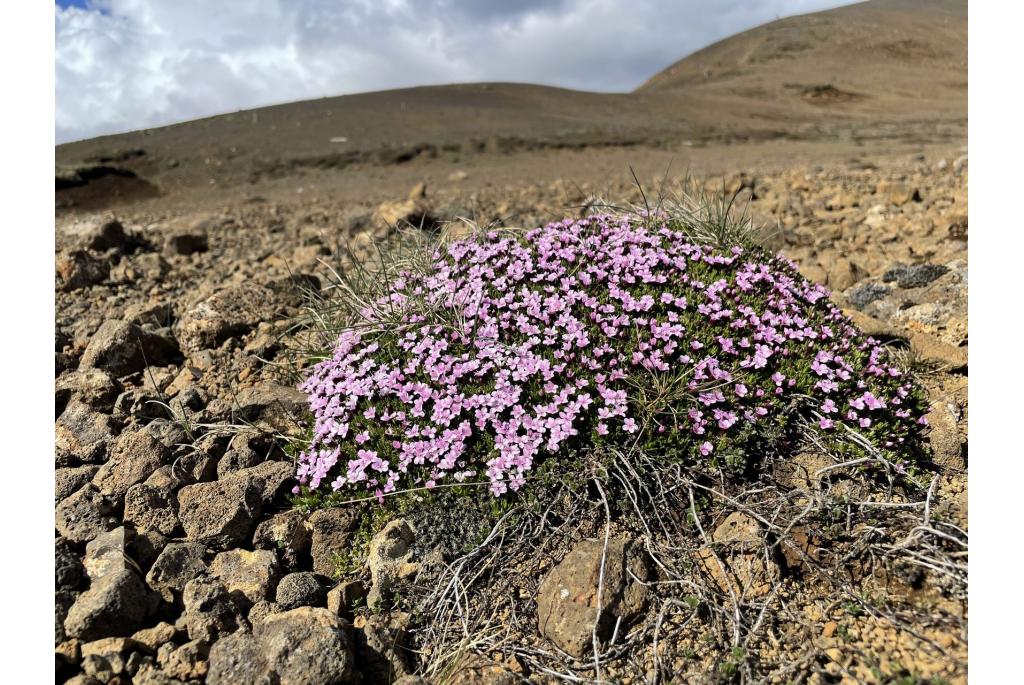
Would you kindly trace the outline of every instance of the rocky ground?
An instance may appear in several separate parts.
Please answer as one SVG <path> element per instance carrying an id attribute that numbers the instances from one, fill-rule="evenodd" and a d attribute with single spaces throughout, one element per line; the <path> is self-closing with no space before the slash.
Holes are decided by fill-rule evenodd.
<path id="1" fill-rule="evenodd" d="M 256 197 L 198 213 L 126 206 L 111 214 L 70 213 L 58 218 L 56 263 L 55 646 L 58 683 L 279 683 L 413 682 L 417 659 L 402 649 L 407 615 L 364 608 L 393 579 L 414 576 L 429 556 L 415 522 L 395 521 L 374 532 L 365 557 L 351 559 L 357 517 L 344 508 L 307 513 L 289 505 L 292 469 L 287 440 L 300 434 L 305 400 L 282 371 L 288 327 L 302 315 L 306 295 L 331 283 L 331 267 L 345 245 L 367 260 L 401 220 L 434 232 L 458 215 L 528 226 L 597 205 L 596 193 L 614 204 L 644 201 L 631 179 L 598 186 L 521 183 L 462 190 L 456 172 L 439 192 L 419 184 L 384 204 Z M 967 158 L 961 149 L 944 155 L 791 167 L 726 176 L 723 186 L 772 230 L 769 241 L 799 263 L 805 276 L 826 284 L 855 321 L 873 334 L 906 344 L 932 396 L 930 440 L 939 470 L 927 507 L 940 507 L 946 520 L 967 531 Z M 966 598 L 920 578 L 897 588 L 872 577 L 854 590 L 898 594 L 906 605 L 960 620 L 907 632 L 892 616 L 851 611 L 833 585 L 790 578 L 773 599 L 785 609 L 777 631 L 757 645 L 769 682 L 966 682 Z M 592 625 L 560 603 L 568 593 L 589 593 L 596 548 L 583 528 L 558 559 L 529 568 L 523 601 L 544 617 L 530 639 L 538 648 L 580 654 L 590 645 Z M 428 674 L 432 683 L 548 682 L 555 678 L 506 652 L 468 649 L 448 672 Z M 676 648 L 693 656 L 677 668 L 683 681 L 740 678 L 721 665 L 721 657 L 692 625 L 673 634 Z M 612 613 L 629 617 L 646 591 L 642 572 L 627 573 L 630 541 L 624 536 L 616 547 L 620 601 Z M 723 520 L 709 534 L 720 544 L 742 541 L 743 517 Z M 608 679 L 642 683 L 645 675 L 611 670 Z M 656 180 L 647 185 L 648 202 L 658 195 Z"/>

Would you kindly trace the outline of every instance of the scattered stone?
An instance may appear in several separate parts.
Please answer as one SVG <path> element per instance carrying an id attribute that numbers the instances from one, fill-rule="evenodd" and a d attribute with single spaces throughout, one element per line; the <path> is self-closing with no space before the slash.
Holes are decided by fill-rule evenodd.
<path id="1" fill-rule="evenodd" d="M 892 291 L 888 287 L 873 283 L 869 283 L 854 289 L 847 295 L 847 299 L 851 305 L 861 311 L 868 305 L 887 296 Z"/>
<path id="2" fill-rule="evenodd" d="M 905 289 L 923 287 L 940 277 L 949 272 L 949 267 L 942 265 L 925 263 L 911 266 L 899 264 L 891 268 L 883 274 L 883 281 L 888 283 L 895 281 L 899 287 Z"/>
<path id="3" fill-rule="evenodd" d="M 167 536 L 174 536 L 180 531 L 180 524 L 177 514 L 177 500 L 172 488 L 145 483 L 131 486 L 124 497 L 124 521 L 140 532 L 154 532 Z"/>
<path id="4" fill-rule="evenodd" d="M 171 266 L 159 253 L 144 253 L 121 259 L 119 263 L 110 269 L 110 280 L 120 284 L 131 283 L 141 281 L 158 282 L 163 280 L 171 270 Z M 131 320 L 136 318 L 133 312 L 130 316 L 126 313 L 125 320 Z M 142 323 L 137 320 L 133 323 Z"/>
<path id="5" fill-rule="evenodd" d="M 57 505 L 55 513 L 55 526 L 61 536 L 74 543 L 86 543 L 103 533 L 118 526 L 117 518 L 113 515 L 117 503 L 100 492 L 92 483 L 86 485 Z"/>
<path id="6" fill-rule="evenodd" d="M 175 638 L 177 631 L 174 626 L 166 622 L 160 622 L 155 626 L 138 631 L 132 635 L 132 640 L 146 651 L 155 652 L 163 645 L 170 642 Z"/>
<path id="7" fill-rule="evenodd" d="M 58 537 L 55 541 L 55 589 L 74 591 L 81 587 L 86 576 L 85 569 L 79 557 L 71 547 L 67 540 Z"/>
<path id="8" fill-rule="evenodd" d="M 180 598 L 185 587 L 188 582 L 206 573 L 207 566 L 203 559 L 207 550 L 203 545 L 196 543 L 182 543 L 174 542 L 168 544 L 161 552 L 146 575 L 147 584 L 162 596 L 164 600 L 170 603 Z"/>
<path id="9" fill-rule="evenodd" d="M 220 553 L 215 558 L 210 568 L 211 575 L 220 580 L 229 592 L 240 594 L 253 604 L 270 597 L 275 587 L 279 571 L 276 555 L 268 550 L 249 551 L 238 549 Z"/>
<path id="10" fill-rule="evenodd" d="M 904 183 L 892 183 L 882 187 L 889 202 L 894 205 L 901 206 L 911 202 L 920 202 L 922 199 L 920 192 L 917 188 Z"/>
<path id="11" fill-rule="evenodd" d="M 100 369 L 84 368 L 63 375 L 56 381 L 55 396 L 57 407 L 67 407 L 71 401 L 77 401 L 96 409 L 105 409 L 109 410 L 117 396 L 121 391 L 121 386 L 111 375 Z"/>
<path id="12" fill-rule="evenodd" d="M 842 313 L 851 320 L 856 327 L 866 335 L 873 337 L 880 340 L 905 339 L 908 337 L 908 333 L 886 323 L 869 315 L 854 309 L 843 309 Z"/>
<path id="13" fill-rule="evenodd" d="M 188 438 L 186 433 L 180 422 L 168 419 L 158 418 L 150 421 L 142 430 L 149 434 L 160 442 L 167 448 L 172 450 L 177 446 L 185 444 Z"/>
<path id="14" fill-rule="evenodd" d="M 171 461 L 169 450 L 150 434 L 144 431 L 124 432 L 118 439 L 111 450 L 110 458 L 99 470 L 93 480 L 94 485 L 104 494 L 121 501 L 131 486 L 144 482 L 157 469 Z"/>
<path id="15" fill-rule="evenodd" d="M 824 284 L 828 281 L 828 274 L 818 263 L 802 263 L 799 268 L 801 274 L 809 280 L 817 283 Z"/>
<path id="16" fill-rule="evenodd" d="M 395 227 L 404 225 L 429 231 L 436 230 L 441 222 L 430 206 L 426 198 L 426 185 L 418 182 L 412 189 L 406 200 L 387 202 L 380 204 L 375 211 L 371 219 L 374 224 Z"/>
<path id="17" fill-rule="evenodd" d="M 267 445 L 262 434 L 248 431 L 238 434 L 232 439 L 227 450 L 218 462 L 217 467 L 218 478 L 224 478 L 239 471 L 259 465 L 265 461 L 273 449 L 273 445 Z"/>
<path id="18" fill-rule="evenodd" d="M 81 644 L 82 668 L 85 673 L 95 677 L 104 682 L 109 682 L 115 676 L 128 674 L 128 658 L 139 646 L 132 639 L 124 637 L 112 637 Z"/>
<path id="19" fill-rule="evenodd" d="M 646 606 L 647 592 L 645 586 L 631 579 L 631 574 L 645 582 L 649 577 L 649 571 L 638 551 L 626 539 L 610 538 L 606 550 L 603 539 L 581 541 L 542 581 L 537 594 L 538 621 L 540 634 L 549 639 L 569 654 L 580 657 L 592 650 L 592 638 L 595 630 L 599 640 L 609 639 L 617 620 L 625 627 L 638 617 Z M 598 598 L 598 584 L 604 557 L 603 585 Z"/>
<path id="20" fill-rule="evenodd" d="M 219 640 L 210 648 L 207 678 L 207 685 L 237 685 L 243 683 L 259 684 L 276 682 L 271 674 L 268 656 L 260 643 L 252 634 L 240 631 Z"/>
<path id="21" fill-rule="evenodd" d="M 248 623 L 245 617 L 247 607 L 228 591 L 219 580 L 202 575 L 187 582 L 181 595 L 184 608 L 181 620 L 191 639 L 212 643 L 221 637 L 241 628 L 248 628 Z"/>
<path id="22" fill-rule="evenodd" d="M 955 240 L 961 240 L 966 241 L 968 238 L 968 219 L 967 215 L 955 215 L 950 217 L 950 221 L 947 228 L 948 237 Z"/>
<path id="23" fill-rule="evenodd" d="M 77 467 L 68 467 L 55 469 L 55 503 L 64 500 L 84 485 L 92 480 L 99 467 L 95 465 L 84 465 Z"/>
<path id="24" fill-rule="evenodd" d="M 106 320 L 92 337 L 82 356 L 81 366 L 85 368 L 93 367 L 103 369 L 117 376 L 123 376 L 143 370 L 149 364 L 162 364 L 172 362 L 181 357 L 176 344 L 173 340 L 124 321 L 116 320 Z"/>
<path id="25" fill-rule="evenodd" d="M 259 549 L 275 550 L 280 558 L 285 570 L 297 570 L 302 556 L 310 549 L 311 533 L 306 524 L 307 516 L 300 511 L 290 510 L 275 515 L 259 524 L 256 528 L 253 538 L 253 546 Z"/>
<path id="26" fill-rule="evenodd" d="M 190 255 L 209 251 L 209 243 L 207 233 L 197 230 L 192 230 L 173 233 L 165 238 L 164 248 L 164 252 L 171 255 Z"/>
<path id="27" fill-rule="evenodd" d="M 351 614 L 353 609 L 366 598 L 366 590 L 362 581 L 355 580 L 340 583 L 328 592 L 326 598 L 327 608 L 334 613 L 343 616 Z"/>
<path id="28" fill-rule="evenodd" d="M 253 605 L 248 614 L 248 620 L 251 625 L 256 625 L 262 622 L 269 615 L 282 612 L 283 608 L 275 602 L 267 601 L 258 601 Z"/>
<path id="29" fill-rule="evenodd" d="M 716 549 L 705 547 L 697 551 L 696 557 L 700 568 L 711 577 L 720 591 L 749 599 L 762 597 L 770 592 L 774 581 L 778 579 L 779 569 L 773 561 L 767 561 L 762 548 L 763 540 L 760 524 L 753 518 L 741 512 L 733 512 L 713 531 L 712 538 Z"/>
<path id="30" fill-rule="evenodd" d="M 82 593 L 71 607 L 65 620 L 65 628 L 68 635 L 84 640 L 93 640 L 113 636 L 128 636 L 143 626 L 146 619 L 156 607 L 156 596 L 152 594 L 134 570 L 119 570 L 104 575 L 93 582 L 88 590 Z"/>
<path id="31" fill-rule="evenodd" d="M 281 461 L 268 461 L 253 467 L 242 470 L 230 475 L 229 477 L 249 480 L 257 484 L 260 489 L 262 500 L 266 503 L 272 502 L 280 495 L 290 490 L 294 480 L 295 469 L 291 462 Z"/>
<path id="32" fill-rule="evenodd" d="M 188 539 L 204 543 L 216 549 L 225 549 L 247 543 L 262 506 L 263 480 L 238 474 L 225 480 L 206 483 L 198 483 L 184 487 L 177 493 L 179 517 Z"/>
<path id="33" fill-rule="evenodd" d="M 922 362 L 933 365 L 949 372 L 960 372 L 968 367 L 968 355 L 966 347 L 958 347 L 945 343 L 930 335 L 923 333 L 912 333 L 910 339 L 912 348 Z"/>
<path id="34" fill-rule="evenodd" d="M 166 649 L 169 643 L 159 652 L 158 661 L 164 674 L 179 681 L 187 681 L 200 680 L 206 676 L 208 669 L 207 661 L 209 650 L 207 643 L 199 640 L 192 640 L 174 649 Z"/>
<path id="35" fill-rule="evenodd" d="M 397 519 L 390 522 L 372 538 L 368 549 L 367 562 L 371 575 L 371 587 L 367 595 L 367 604 L 371 607 L 378 607 L 391 596 L 397 579 L 410 577 L 419 568 L 413 562 L 413 554 L 411 546 L 415 536 L 411 525 L 403 519 Z"/>
<path id="36" fill-rule="evenodd" d="M 123 225 L 116 218 L 105 218 L 95 222 L 81 233 L 81 245 L 87 249 L 101 252 L 110 249 L 123 250 L 132 246 L 136 243 L 126 232 Z"/>
<path id="37" fill-rule="evenodd" d="M 234 422 L 243 422 L 273 432 L 292 434 L 301 429 L 301 423 L 308 410 L 308 397 L 301 391 L 295 388 L 268 382 L 242 389 L 230 402 L 221 400 L 218 404 L 211 404 L 210 412 L 223 414 Z"/>
<path id="38" fill-rule="evenodd" d="M 960 434 L 958 426 L 959 410 L 955 403 L 943 398 L 932 403 L 926 417 L 928 424 L 928 429 L 926 437 L 932 453 L 931 457 L 933 461 L 944 469 L 962 470 L 967 466 L 963 456 L 965 443 Z"/>
<path id="39" fill-rule="evenodd" d="M 72 466 L 81 463 L 92 464 L 101 463 L 106 459 L 109 446 L 117 435 L 119 424 L 111 416 L 97 412 L 82 402 L 72 401 L 56 421 L 55 430 L 55 459 L 57 466 Z"/>
<path id="40" fill-rule="evenodd" d="M 207 680 L 208 685 L 236 685 L 240 683 L 279 683 L 283 685 L 299 685 L 303 683 L 316 683 L 320 685 L 341 685 L 355 681 L 355 662 L 353 657 L 350 625 L 325 609 L 304 607 L 267 616 L 261 623 L 255 626 L 251 634 L 238 632 L 214 644 L 210 652 Z"/>
<path id="41" fill-rule="evenodd" d="M 804 568 L 809 561 L 816 562 L 820 560 L 820 550 L 822 541 L 810 529 L 798 525 L 791 529 L 788 537 L 782 540 L 781 549 L 786 568 L 791 571 Z"/>
<path id="42" fill-rule="evenodd" d="M 62 642 L 55 647 L 55 655 L 59 663 L 68 666 L 77 665 L 81 659 L 81 641 L 74 639 L 70 639 Z"/>
<path id="43" fill-rule="evenodd" d="M 58 254 L 56 261 L 57 289 L 68 292 L 93 286 L 103 282 L 109 277 L 110 271 L 109 261 L 84 250 L 74 250 Z"/>
<path id="44" fill-rule="evenodd" d="M 357 512 L 349 508 L 330 508 L 317 510 L 310 518 L 307 525 L 312 530 L 311 551 L 314 572 L 328 577 L 333 576 L 337 569 L 337 559 L 351 552 L 352 533 L 357 521 Z"/>
<path id="45" fill-rule="evenodd" d="M 65 629 L 65 622 L 69 611 L 80 595 L 78 591 L 62 590 L 55 591 L 55 636 L 54 643 L 58 644 L 66 641 L 69 637 Z"/>
<path id="46" fill-rule="evenodd" d="M 322 606 L 326 598 L 326 590 L 318 575 L 310 572 L 295 572 L 283 576 L 277 586 L 275 598 L 276 603 L 286 610 L 307 606 Z"/>
<path id="47" fill-rule="evenodd" d="M 729 514 L 715 529 L 712 534 L 712 540 L 717 543 L 728 544 L 757 545 L 762 541 L 761 527 L 757 520 L 746 514 L 737 511 Z"/>
<path id="48" fill-rule="evenodd" d="M 449 685 L 516 685 L 521 682 L 520 678 L 500 664 L 488 659 L 475 655 L 469 655 L 464 658 L 454 667 Z"/>
<path id="49" fill-rule="evenodd" d="M 137 565 L 130 557 L 128 553 L 128 545 L 133 536 L 132 532 L 122 526 L 101 534 L 87 544 L 83 564 L 90 579 L 94 582 L 104 576 L 114 572 L 137 569 Z"/>
<path id="50" fill-rule="evenodd" d="M 411 674 L 410 661 L 410 653 L 407 648 L 407 631 L 409 620 L 408 614 L 399 612 L 390 614 L 383 614 L 360 617 L 355 636 L 357 661 L 365 679 L 376 682 L 387 682 L 399 677 Z"/>
<path id="51" fill-rule="evenodd" d="M 141 572 L 146 574 L 160 554 L 169 542 L 168 537 L 154 531 L 140 531 L 136 529 L 133 539 L 129 543 L 127 550 L 130 557 L 136 561 Z"/>
<path id="52" fill-rule="evenodd" d="M 173 307 L 170 303 L 155 301 L 137 303 L 127 306 L 121 319 L 141 327 L 145 326 L 159 328 L 169 327 L 175 319 Z"/>
<path id="53" fill-rule="evenodd" d="M 64 685 L 104 685 L 101 681 L 89 675 L 83 673 L 75 676 L 65 681 Z"/>
<path id="54" fill-rule="evenodd" d="M 828 269 L 828 286 L 835 291 L 844 291 L 856 283 L 861 278 L 863 273 L 859 266 L 844 258 L 840 258 L 835 260 Z"/>
<path id="55" fill-rule="evenodd" d="M 223 289 L 186 310 L 177 324 L 177 334 L 184 350 L 191 353 L 218 347 L 231 337 L 240 337 L 250 332 L 262 321 L 276 319 L 272 293 L 268 288 L 253 284 L 247 284 Z"/>
<path id="56" fill-rule="evenodd" d="M 202 449 L 192 449 L 179 456 L 172 465 L 172 473 L 180 482 L 191 485 L 197 483 L 212 481 L 215 477 L 217 460 L 216 456 Z"/>

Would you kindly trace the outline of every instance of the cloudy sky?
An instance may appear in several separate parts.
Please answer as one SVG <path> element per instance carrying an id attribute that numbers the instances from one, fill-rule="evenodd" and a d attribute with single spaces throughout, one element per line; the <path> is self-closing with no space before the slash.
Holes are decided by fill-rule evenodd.
<path id="1" fill-rule="evenodd" d="M 839 6 L 843 0 L 238 0 L 56 0 L 56 139 L 63 142 L 275 103 L 349 93 L 437 83 L 484 81 L 518 81 L 600 91 L 628 91 L 672 62 L 716 40 L 776 18 Z"/>

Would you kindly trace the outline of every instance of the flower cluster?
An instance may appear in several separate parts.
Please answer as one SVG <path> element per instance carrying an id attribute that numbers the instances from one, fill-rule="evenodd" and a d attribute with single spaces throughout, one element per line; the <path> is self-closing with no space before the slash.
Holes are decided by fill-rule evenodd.
<path id="1" fill-rule="evenodd" d="M 805 417 L 824 433 L 854 429 L 897 457 L 923 422 L 920 390 L 891 362 L 879 342 L 861 335 L 828 299 L 828 290 L 799 276 L 793 263 L 755 248 L 720 250 L 694 243 L 671 223 L 626 216 L 594 216 L 561 221 L 524 233 L 494 232 L 438 247 L 426 272 L 402 274 L 382 304 L 399 314 L 394 324 L 350 328 L 341 335 L 331 357 L 318 364 L 303 385 L 316 420 L 312 442 L 299 456 L 298 479 L 309 490 L 365 489 L 379 497 L 398 489 L 485 478 L 496 495 L 522 487 L 537 461 L 581 444 L 672 439 L 695 459 L 713 460 L 759 432 Z"/>

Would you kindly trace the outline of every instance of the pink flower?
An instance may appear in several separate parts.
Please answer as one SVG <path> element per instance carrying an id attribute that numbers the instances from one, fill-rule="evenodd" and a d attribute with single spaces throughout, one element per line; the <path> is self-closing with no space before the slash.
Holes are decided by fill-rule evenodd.
<path id="1" fill-rule="evenodd" d="M 699 450 L 701 455 L 705 457 L 709 455 L 713 452 L 713 446 L 710 442 L 706 441 L 700 445 Z"/>

